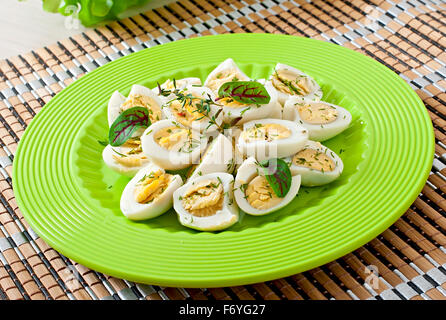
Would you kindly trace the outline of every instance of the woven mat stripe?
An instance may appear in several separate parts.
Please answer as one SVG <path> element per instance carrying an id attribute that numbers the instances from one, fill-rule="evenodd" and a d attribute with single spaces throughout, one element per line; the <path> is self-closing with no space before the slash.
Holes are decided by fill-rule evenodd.
<path id="1" fill-rule="evenodd" d="M 8 64 L 11 68 L 16 74 L 20 69 L 21 74 L 18 74 L 18 77 L 23 79 L 23 76 L 25 76 L 31 72 L 30 66 L 27 62 L 22 59 L 23 64 L 20 64 L 20 62 L 15 62 L 19 64 L 18 66 L 14 66 L 13 64 L 9 63 Z M 74 288 L 73 293 L 74 297 L 69 292 L 67 294 L 69 298 L 83 298 L 83 299 L 88 298 L 89 294 L 88 296 L 83 290 L 79 290 L 78 288 Z M 36 283 L 36 284 L 47 297 L 47 290 L 38 279 L 46 275 L 39 274 L 39 278 L 32 274 L 33 279 Z M 63 282 L 59 277 L 54 277 L 57 282 L 61 287 L 63 291 L 61 292 L 67 292 L 64 283 L 68 281 L 65 278 Z M 50 289 L 53 285 L 52 281 L 46 279 L 47 285 Z M 55 271 L 50 269 L 50 273 L 54 275 Z M 23 225 L 20 224 L 19 226 L 23 231 Z M 32 271 L 32 269 L 25 264 L 26 267 Z M 35 251 L 36 255 L 40 253 L 39 251 Z M 52 96 L 54 93 L 48 90 Z M 11 179 L 4 174 L 5 178 Z M 17 234 L 18 233 L 14 233 L 13 236 Z M 3 194 L 5 190 L 2 190 Z M 62 270 L 67 270 L 66 268 Z M 7 182 L 10 184 L 10 181 Z M 28 252 L 28 250 L 24 252 Z M 11 194 L 12 196 L 12 189 Z"/>
<path id="2" fill-rule="evenodd" d="M 52 83 L 47 80 L 43 80 L 35 71 L 38 71 L 38 69 L 30 70 L 31 66 L 28 62 L 23 59 L 21 59 L 24 65 L 15 65 L 8 63 L 11 68 L 17 73 L 18 69 L 21 73 L 17 76 L 20 78 L 32 72 L 34 76 L 45 88 L 51 95 L 51 96 L 58 92 L 58 91 L 65 86 L 63 84 L 57 87 L 52 89 L 46 86 L 51 86 Z M 75 269 L 70 272 L 64 275 L 69 277 L 73 274 L 76 274 L 76 286 L 72 288 L 74 297 L 69 293 L 67 293 L 68 297 L 72 299 L 75 297 L 77 299 L 87 299 L 91 297 L 97 299 L 95 294 L 89 287 L 85 285 L 85 281 L 83 280 L 82 276 L 77 273 L 74 273 Z M 34 251 L 41 257 L 39 258 L 43 258 L 43 262 L 49 269 L 54 278 L 61 287 L 64 292 L 66 292 L 65 283 L 70 282 L 70 280 L 68 279 L 61 280 L 54 270 L 53 266 L 50 265 L 46 259 L 41 253 L 39 249 Z M 71 264 L 67 264 L 60 268 L 60 263 L 58 263 L 59 268 L 59 272 L 65 273 L 70 270 Z M 40 282 L 36 281 L 37 284 L 42 291 L 46 292 L 45 288 L 44 288 Z M 47 280 L 47 286 L 51 288 L 53 285 L 52 281 Z M 81 284 L 88 293 L 88 294 L 82 290 L 77 285 L 78 283 Z M 28 88 L 35 89 L 37 85 L 29 86 L 28 84 Z M 40 274 L 38 278 L 44 278 L 46 274 Z M 52 296 L 58 298 L 59 296 L 53 294 Z M 52 263 L 56 265 L 56 262 Z M 27 69 L 26 71 L 25 66 Z"/>
<path id="3" fill-rule="evenodd" d="M 182 31 L 178 27 L 171 36 L 161 28 L 164 32 L 164 36 L 161 32 L 161 41 L 157 40 L 154 36 L 144 38 L 144 33 L 148 27 L 158 26 L 162 25 L 162 21 L 167 22 L 163 20 L 163 13 L 165 15 L 173 12 L 172 16 L 179 21 L 175 21 L 178 26 L 181 22 L 181 13 L 175 13 L 174 8 L 180 8 L 184 15 L 184 10 L 190 15 L 199 15 L 197 20 L 199 27 L 191 26 L 193 31 L 201 30 L 204 34 L 212 32 L 212 24 L 215 20 L 211 23 L 208 19 L 216 19 L 224 17 L 229 18 L 233 20 L 238 15 L 243 18 L 244 13 L 238 9 L 243 9 L 246 3 L 235 2 L 236 4 L 220 1 L 217 3 L 226 3 L 225 13 L 234 10 L 231 15 L 213 16 L 204 14 L 203 8 L 207 5 L 208 11 L 210 7 L 208 3 L 203 3 L 192 1 L 182 1 L 182 3 L 173 5 L 167 9 L 163 8 L 166 12 L 161 13 L 161 9 L 141 16 L 145 20 L 141 20 L 139 16 L 117 23 L 112 27 L 118 28 L 118 32 L 109 27 L 101 31 L 103 46 L 102 48 L 94 44 L 94 34 L 83 34 L 83 40 L 89 42 L 90 47 L 86 46 L 80 39 L 70 39 L 72 43 L 59 44 L 59 49 L 52 48 L 55 52 L 60 51 L 64 54 L 60 56 L 59 63 L 64 55 L 69 56 L 69 52 L 67 48 L 72 48 L 79 51 L 67 59 L 75 58 L 75 67 L 83 71 L 88 70 L 87 66 L 94 66 L 101 65 L 98 61 L 108 61 L 113 60 L 104 52 L 111 52 L 111 54 L 125 55 L 131 52 L 136 51 L 144 47 L 148 47 L 154 44 L 161 43 L 167 40 L 170 41 L 179 35 L 182 36 L 187 36 L 187 31 Z M 302 275 L 291 277 L 293 281 L 286 279 L 281 279 L 270 283 L 251 286 L 246 286 L 239 288 L 235 288 L 211 289 L 202 291 L 189 289 L 183 292 L 179 289 L 165 288 L 159 288 L 159 292 L 158 297 L 165 298 L 169 298 L 168 295 L 172 298 L 186 297 L 199 298 L 233 298 L 233 296 L 256 296 L 276 298 L 284 294 L 285 290 L 289 290 L 291 287 L 292 296 L 299 297 L 305 296 L 309 297 L 298 284 L 300 284 L 310 292 L 313 297 L 320 297 L 331 298 L 335 295 L 342 296 L 346 293 L 338 293 L 339 286 L 333 281 L 324 281 L 326 274 L 338 274 L 337 279 L 343 279 L 347 276 L 352 277 L 349 272 L 353 273 L 356 278 L 359 276 L 361 284 L 365 278 L 358 275 L 361 269 L 364 265 L 359 258 L 352 254 L 347 261 L 350 263 L 344 263 L 344 268 L 341 268 L 339 273 L 339 263 L 335 262 L 329 265 L 328 272 L 324 270 L 325 266 L 319 270 L 310 272 L 304 276 Z M 251 1 L 251 6 L 253 3 L 253 8 L 261 9 L 266 16 L 257 15 L 258 18 L 263 18 L 266 24 L 261 23 L 251 19 L 245 20 L 244 24 L 240 23 L 234 23 L 239 31 L 250 31 L 254 30 L 267 31 L 275 31 L 293 33 L 299 32 L 286 21 L 287 16 L 283 17 L 283 12 L 271 12 L 270 7 L 265 7 L 265 3 L 262 3 L 262 6 Z M 126 288 L 121 281 L 120 283 L 114 283 L 118 290 L 130 289 L 136 296 L 135 287 L 140 292 L 147 292 L 139 285 L 125 282 Z M 353 292 L 355 289 L 359 296 L 364 289 L 354 278 L 350 285 L 350 292 L 346 292 L 353 298 L 358 298 Z M 321 32 L 321 30 L 309 25 L 300 19 L 296 19 L 304 26 L 303 31 L 299 30 L 300 33 L 307 36 L 314 32 Z M 389 282 L 382 280 L 383 286 L 381 293 L 397 283 L 394 277 L 390 275 Z M 372 256 L 368 255 L 366 251 L 362 251 L 358 255 L 366 260 L 368 256 L 370 261 L 374 261 Z M 62 68 L 63 64 L 53 65 L 52 68 L 60 68 L 66 72 L 74 66 L 72 66 Z M 337 43 L 328 36 L 323 34 L 316 36 Z M 282 2 L 274 2 L 268 1 L 267 4 L 271 6 L 277 5 L 282 6 Z M 130 39 L 136 36 L 138 40 L 132 43 Z M 356 274 L 349 270 L 354 268 L 358 270 Z M 317 283 L 318 288 L 311 284 L 311 281 Z M 39 74 L 42 81 L 46 75 Z M 421 63 L 416 57 L 412 57 L 416 62 Z M 443 133 L 440 132 L 436 134 L 441 137 Z M 432 295 L 435 297 L 437 292 L 435 291 Z M 140 24 L 147 23 L 144 27 Z M 94 32 L 99 36 L 99 31 Z M 162 26 L 168 31 L 172 30 L 167 30 L 166 26 Z M 219 9 L 216 13 L 222 12 Z M 130 46 L 126 41 L 130 41 Z M 182 296 L 177 296 L 179 292 Z M 432 232 L 428 235 L 433 236 Z M 376 297 L 381 298 L 378 294 Z M 217 8 L 216 4 L 213 8 Z M 256 12 L 250 8 L 249 10 Z M 205 27 L 204 31 L 201 27 Z M 432 186 L 436 186 L 431 182 Z M 434 263 L 436 261 L 431 258 Z M 152 40 L 152 43 L 147 42 Z M 362 47 L 359 44 L 358 48 Z M 437 194 L 436 190 L 432 189 Z M 254 292 L 251 295 L 250 291 Z M 364 296 L 364 291 L 361 295 Z M 53 56 L 57 57 L 55 53 Z M 362 289 L 357 290 L 358 287 Z M 388 51 L 384 49 L 386 53 Z M 82 73 L 78 73 L 80 76 Z M 417 274 L 421 272 L 419 270 Z M 355 287 L 355 281 L 357 285 Z M 373 292 L 371 294 L 377 294 Z M 294 32 L 289 32 L 291 30 Z"/>

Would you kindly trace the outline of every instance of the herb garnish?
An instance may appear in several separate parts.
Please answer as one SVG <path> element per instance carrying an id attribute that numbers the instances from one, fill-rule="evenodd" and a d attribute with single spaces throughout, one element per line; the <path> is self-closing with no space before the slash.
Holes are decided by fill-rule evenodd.
<path id="1" fill-rule="evenodd" d="M 284 160 L 278 158 L 276 159 L 272 159 L 266 160 L 258 164 L 263 168 L 266 179 L 270 185 L 273 191 L 278 197 L 282 198 L 286 196 L 290 189 L 291 185 L 292 178 L 290 168 Z"/>
<path id="2" fill-rule="evenodd" d="M 98 143 L 103 146 L 107 146 L 108 145 L 108 141 L 104 140 L 97 140 Z"/>
<path id="3" fill-rule="evenodd" d="M 275 70 L 275 77 L 286 86 L 293 92 L 297 94 L 298 95 L 302 95 L 302 93 L 300 89 L 293 85 L 294 84 L 290 81 L 282 78 L 278 75 L 277 70 Z"/>
<path id="4" fill-rule="evenodd" d="M 112 124 L 109 130 L 109 144 L 112 146 L 119 146 L 125 143 L 139 127 L 147 127 L 151 125 L 149 114 L 147 108 L 137 106 L 126 110 L 122 112 Z"/>
<path id="5" fill-rule="evenodd" d="M 225 83 L 221 85 L 218 91 L 218 96 L 217 100 L 228 97 L 233 99 L 238 102 L 245 104 L 268 104 L 271 98 L 266 89 L 261 83 L 254 81 L 231 81 Z"/>

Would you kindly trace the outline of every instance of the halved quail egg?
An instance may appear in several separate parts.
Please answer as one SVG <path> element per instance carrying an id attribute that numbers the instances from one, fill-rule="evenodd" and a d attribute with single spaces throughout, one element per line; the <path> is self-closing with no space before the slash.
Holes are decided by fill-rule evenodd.
<path id="1" fill-rule="evenodd" d="M 142 151 L 141 145 L 140 138 L 134 137 L 126 141 L 122 146 L 116 147 L 112 147 L 111 145 L 107 145 L 104 149 L 102 154 L 105 164 L 111 169 L 123 175 L 127 176 L 132 177 L 142 168 L 148 165 L 150 162 L 146 155 Z"/>
<path id="2" fill-rule="evenodd" d="M 338 178 L 342 174 L 343 168 L 343 163 L 339 156 L 334 152 L 320 143 L 313 141 L 308 141 L 304 148 L 286 160 L 291 161 L 290 172 L 294 175 L 301 175 L 301 184 L 304 186 L 320 186 L 331 182 Z"/>
<path id="3" fill-rule="evenodd" d="M 273 72 L 269 80 L 277 91 L 279 102 L 283 105 L 289 97 L 294 96 L 319 101 L 322 97 L 323 93 L 320 87 L 313 78 L 301 71 L 293 67 L 284 64 L 278 63 L 275 67 Z"/>
<path id="4" fill-rule="evenodd" d="M 233 123 L 237 118 L 237 125 L 240 125 L 246 122 L 257 119 L 265 119 L 273 112 L 276 107 L 277 99 L 277 92 L 272 87 L 271 83 L 266 83 L 264 86 L 270 97 L 270 101 L 266 104 L 244 103 L 239 102 L 230 97 L 221 98 L 217 98 L 216 102 L 223 110 L 224 122 L 229 123 Z"/>
<path id="5" fill-rule="evenodd" d="M 246 81 L 250 80 L 248 76 L 239 69 L 239 68 L 231 58 L 228 58 L 217 66 L 208 76 L 203 85 L 209 88 L 214 92 L 217 93 L 221 85 L 227 82 L 234 81 Z"/>
<path id="6" fill-rule="evenodd" d="M 296 175 L 292 176 L 290 189 L 289 190 L 285 197 L 278 197 L 274 192 L 264 175 L 263 168 L 259 166 L 255 158 L 251 157 L 245 160 L 238 170 L 234 184 L 234 196 L 240 209 L 251 215 L 264 215 L 276 211 L 290 203 L 296 196 L 299 190 L 301 179 L 300 175 Z"/>
<path id="7" fill-rule="evenodd" d="M 310 140 L 324 141 L 333 137 L 347 129 L 352 119 L 350 112 L 339 106 L 327 102 L 321 101 L 316 102 L 307 100 L 302 100 L 292 96 L 285 104 L 283 114 L 284 119 L 286 119 L 297 122 L 308 130 Z"/>
<path id="8" fill-rule="evenodd" d="M 164 83 L 160 84 L 160 87 L 165 90 L 174 90 L 176 89 L 181 90 L 187 87 L 192 86 L 201 86 L 201 82 L 200 78 L 194 77 L 187 77 L 189 78 L 177 79 L 167 79 Z M 151 89 L 155 92 L 159 91 L 157 87 L 153 89 Z"/>
<path id="9" fill-rule="evenodd" d="M 186 168 L 193 164 L 197 164 L 201 153 L 204 151 L 208 141 L 208 137 L 195 130 L 185 127 L 174 121 L 166 119 L 157 122 L 153 124 L 145 131 L 141 137 L 141 144 L 144 154 L 154 163 L 165 169 L 172 170 L 177 170 Z"/>
<path id="10" fill-rule="evenodd" d="M 233 198 L 233 185 L 234 179 L 232 175 L 227 173 L 218 172 L 197 177 L 176 190 L 173 195 L 174 208 L 178 216 L 179 222 L 186 227 L 203 231 L 215 231 L 224 229 L 229 227 L 239 220 L 239 212 L 237 207 Z"/>
<path id="11" fill-rule="evenodd" d="M 221 113 L 217 114 L 219 107 L 214 104 L 215 97 L 210 89 L 205 87 L 187 87 L 176 95 L 170 96 L 168 101 L 163 105 L 163 110 L 167 118 L 174 120 L 184 126 L 203 132 L 211 132 L 216 130 L 223 120 L 223 116 Z"/>
<path id="12" fill-rule="evenodd" d="M 122 194 L 120 202 L 120 208 L 123 214 L 128 218 L 132 220 L 143 220 L 156 217 L 164 213 L 172 207 L 173 199 L 173 192 L 182 186 L 183 182 L 180 175 L 174 175 L 167 173 L 161 167 L 151 164 L 140 170 L 130 181 L 126 186 Z"/>
<path id="13" fill-rule="evenodd" d="M 199 176 L 205 175 L 210 173 L 219 172 L 230 173 L 233 171 L 235 163 L 233 151 L 233 146 L 230 140 L 223 134 L 219 134 L 209 145 L 206 150 L 202 156 L 199 164 L 191 168 L 191 174 L 188 180 L 192 180 Z"/>
<path id="14" fill-rule="evenodd" d="M 253 156 L 259 161 L 271 158 L 279 158 L 291 155 L 302 149 L 308 140 L 308 130 L 294 122 L 285 120 L 275 119 L 266 119 L 264 120 L 254 120 L 244 124 L 243 129 L 238 139 L 237 146 L 240 152 L 248 157 Z"/>
<path id="15" fill-rule="evenodd" d="M 129 94 L 128 97 L 123 100 L 124 96 L 122 96 L 119 92 L 115 91 L 109 101 L 108 108 L 108 118 L 109 126 L 113 125 L 112 124 L 119 115 L 122 112 L 133 107 L 139 106 L 144 107 L 148 109 L 149 117 L 152 123 L 160 120 L 164 118 L 164 116 L 161 110 L 162 102 L 156 94 L 150 89 L 146 87 L 139 85 L 133 85 Z"/>

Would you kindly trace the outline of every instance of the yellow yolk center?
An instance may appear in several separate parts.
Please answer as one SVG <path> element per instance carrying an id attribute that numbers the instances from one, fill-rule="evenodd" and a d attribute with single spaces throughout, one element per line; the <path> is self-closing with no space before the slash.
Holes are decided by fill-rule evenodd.
<path id="1" fill-rule="evenodd" d="M 247 80 L 246 77 L 242 76 L 239 71 L 235 68 L 230 68 L 232 69 L 223 70 L 216 74 L 214 78 L 209 81 L 208 80 L 207 87 L 208 87 L 213 90 L 216 91 L 220 88 L 221 85 L 227 82 L 234 81 Z"/>
<path id="2" fill-rule="evenodd" d="M 197 121 L 201 121 L 205 118 L 205 114 L 200 112 L 200 106 L 202 97 L 194 97 L 191 101 L 189 98 L 184 106 L 183 103 L 177 100 L 171 101 L 169 108 L 173 113 L 178 122 L 185 126 L 190 127 L 192 126 L 192 122 Z"/>
<path id="3" fill-rule="evenodd" d="M 243 137 L 247 142 L 252 141 L 257 141 L 261 140 L 270 141 L 282 139 L 290 137 L 291 133 L 289 129 L 282 125 L 278 124 L 255 124 L 254 126 L 242 132 Z"/>
<path id="4" fill-rule="evenodd" d="M 184 80 L 176 80 L 174 86 L 174 82 L 172 80 L 168 79 L 161 85 L 162 88 L 166 90 L 174 90 L 176 85 L 176 88 L 181 88 L 184 84 Z"/>
<path id="5" fill-rule="evenodd" d="M 139 203 L 146 203 L 150 202 L 154 200 L 163 193 L 166 188 L 167 188 L 171 178 L 171 175 L 164 173 L 161 169 L 156 171 L 152 172 L 148 175 L 144 176 L 136 185 L 134 192 L 135 200 Z"/>
<path id="6" fill-rule="evenodd" d="M 310 87 L 308 83 L 308 79 L 305 76 L 297 75 L 291 70 L 281 69 L 283 70 L 276 70 L 271 79 L 274 87 L 278 90 L 284 93 L 292 95 L 306 95 L 310 93 Z"/>
<path id="7" fill-rule="evenodd" d="M 179 152 L 182 151 L 187 152 L 196 147 L 196 145 L 192 136 L 192 130 L 173 126 L 161 129 L 154 134 L 154 141 L 162 147 L 168 150 L 171 150 Z"/>
<path id="8" fill-rule="evenodd" d="M 228 97 L 220 99 L 216 102 L 227 107 L 234 108 L 240 108 L 245 107 L 248 105 L 239 102 L 230 97 Z"/>
<path id="9" fill-rule="evenodd" d="M 118 163 L 127 167 L 136 167 L 141 165 L 148 161 L 147 157 L 142 153 L 141 143 L 139 138 L 131 138 L 125 142 L 119 149 L 114 151 L 113 158 Z M 115 152 L 118 151 L 119 153 Z"/>
<path id="10" fill-rule="evenodd" d="M 264 176 L 256 176 L 247 186 L 245 192 L 246 198 L 249 204 L 254 208 L 261 210 L 269 209 L 279 204 L 283 200 L 276 196 L 268 182 Z"/>
<path id="11" fill-rule="evenodd" d="M 121 112 L 131 108 L 139 106 L 144 107 L 148 109 L 149 117 L 152 123 L 162 119 L 161 118 L 162 114 L 160 106 L 151 98 L 147 96 L 137 94 L 135 95 L 130 95 L 127 99 L 121 106 Z"/>
<path id="12" fill-rule="evenodd" d="M 318 151 L 310 148 L 307 148 L 302 150 L 295 154 L 292 161 L 295 165 L 309 168 L 320 171 L 325 172 L 333 171 L 335 168 L 335 164 L 331 158 L 324 153 Z"/>
<path id="13" fill-rule="evenodd" d="M 301 119 L 306 122 L 312 124 L 327 124 L 332 122 L 336 120 L 338 116 L 338 112 L 336 108 L 331 106 L 320 103 L 314 103 L 310 104 L 306 104 L 298 105 L 297 109 L 299 113 Z"/>
<path id="14" fill-rule="evenodd" d="M 224 197 L 223 192 L 223 187 L 221 182 L 216 180 L 204 180 L 197 183 L 187 190 L 187 191 L 182 198 L 182 204 L 185 210 L 186 210 L 191 214 L 198 217 L 203 217 L 215 215 L 217 211 L 222 210 Z"/>

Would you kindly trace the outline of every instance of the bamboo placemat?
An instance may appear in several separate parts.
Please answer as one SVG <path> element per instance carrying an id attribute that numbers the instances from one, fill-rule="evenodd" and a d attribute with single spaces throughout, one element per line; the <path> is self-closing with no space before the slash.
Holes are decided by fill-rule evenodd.
<path id="1" fill-rule="evenodd" d="M 296 1 L 274 0 L 265 1 L 249 0 L 182 0 L 167 6 L 97 28 L 25 54 L 0 61 L 0 300 L 5 299 L 446 299 L 446 203 L 445 199 L 446 181 L 446 4 L 440 0 L 386 0 L 340 0 Z M 419 196 L 407 212 L 391 227 L 369 243 L 342 258 L 315 269 L 283 279 L 239 287 L 200 289 L 168 288 L 139 284 L 101 274 L 76 263 L 52 249 L 30 229 L 17 206 L 12 188 L 12 165 L 18 141 L 32 118 L 59 91 L 84 74 L 110 61 L 139 50 L 175 40 L 203 35 L 240 32 L 253 32 L 291 34 L 328 41 L 356 50 L 377 60 L 396 72 L 409 83 L 423 100 L 433 122 L 436 137 L 435 158 L 429 179 Z"/>

